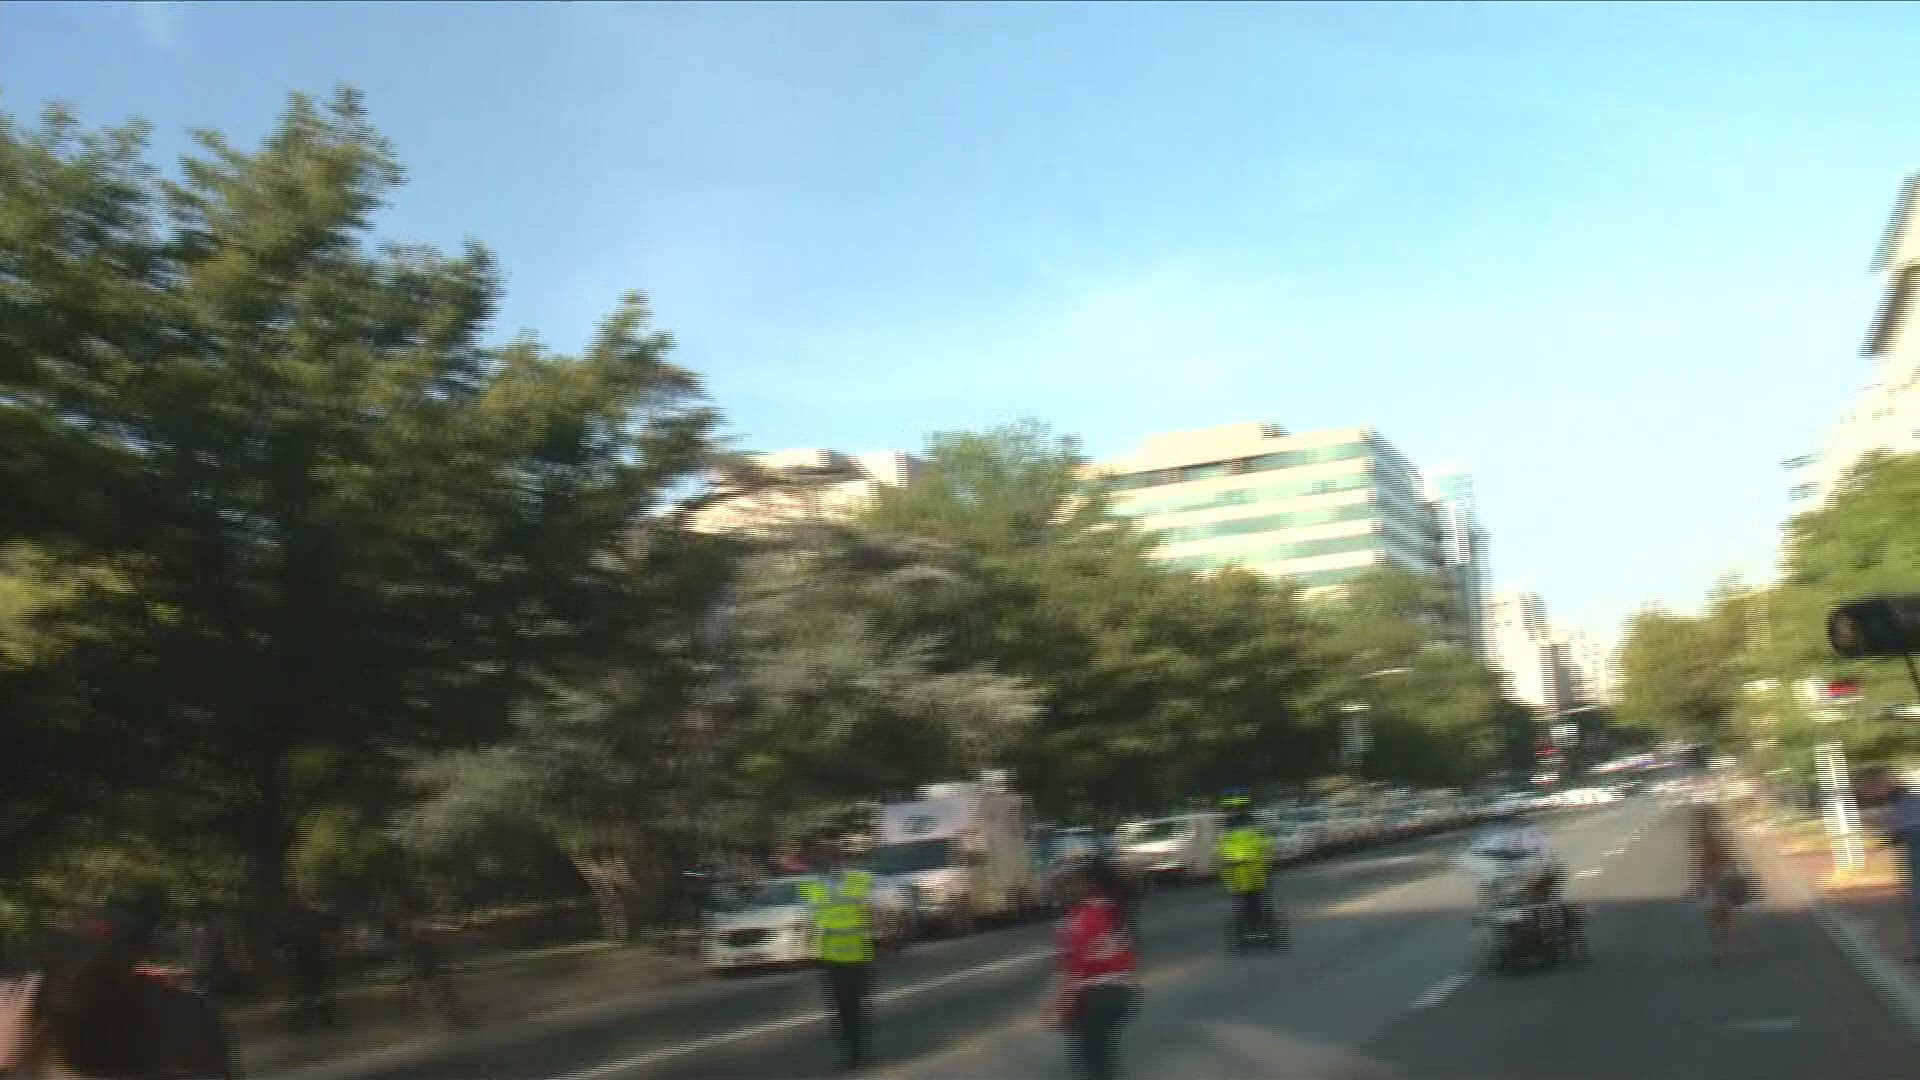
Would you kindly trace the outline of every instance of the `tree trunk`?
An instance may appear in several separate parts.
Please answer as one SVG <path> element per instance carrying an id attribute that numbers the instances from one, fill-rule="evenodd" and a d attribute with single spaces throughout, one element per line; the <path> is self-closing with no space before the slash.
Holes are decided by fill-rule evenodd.
<path id="1" fill-rule="evenodd" d="M 636 884 L 624 856 L 615 852 L 575 858 L 576 868 L 591 891 L 598 911 L 602 934 L 609 940 L 620 942 L 632 941 L 635 930 Z"/>
<path id="2" fill-rule="evenodd" d="M 262 779 L 262 788 L 246 840 L 247 868 L 251 903 L 247 905 L 246 937 L 253 977 L 257 985 L 266 985 L 280 972 L 276 944 L 287 913 L 286 866 L 291 844 L 291 827 L 286 821 L 284 800 L 274 777 Z"/>

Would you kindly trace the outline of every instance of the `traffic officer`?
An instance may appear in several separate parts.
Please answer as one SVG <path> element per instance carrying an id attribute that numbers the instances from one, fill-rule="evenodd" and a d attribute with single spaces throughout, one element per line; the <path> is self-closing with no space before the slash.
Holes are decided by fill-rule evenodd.
<path id="1" fill-rule="evenodd" d="M 819 965 L 839 1047 L 839 1066 L 846 1070 L 861 1068 L 869 1061 L 869 998 L 872 992 L 874 947 L 870 905 L 873 888 L 872 874 L 863 870 L 846 868 L 843 848 L 824 842 L 819 847 L 817 875 L 802 883 L 802 894 L 810 906 L 815 934 L 815 956 Z"/>
<path id="2" fill-rule="evenodd" d="M 1266 895 L 1267 880 L 1271 863 L 1271 849 L 1268 837 L 1252 823 L 1249 813 L 1250 799 L 1237 794 L 1225 800 L 1226 828 L 1218 843 L 1221 880 L 1232 899 L 1231 940 L 1237 945 L 1244 945 L 1255 930 L 1263 931 L 1277 943 L 1276 930 L 1270 923 Z"/>

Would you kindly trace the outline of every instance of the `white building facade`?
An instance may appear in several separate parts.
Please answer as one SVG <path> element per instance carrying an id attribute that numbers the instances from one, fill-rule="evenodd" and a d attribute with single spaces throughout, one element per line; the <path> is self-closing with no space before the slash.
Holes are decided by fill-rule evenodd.
<path id="1" fill-rule="evenodd" d="M 903 486 L 921 471 L 921 459 L 901 451 L 849 454 L 826 449 L 806 448 L 777 451 L 753 455 L 752 462 L 774 482 L 761 489 L 719 500 L 695 513 L 692 523 L 694 530 L 712 533 L 762 533 L 797 521 L 846 519 L 868 507 L 882 488 Z"/>
<path id="2" fill-rule="evenodd" d="M 1920 173 L 1906 180 L 1871 267 L 1884 281 L 1881 301 L 1861 350 L 1872 362 L 1871 380 L 1858 394 L 1820 452 L 1784 463 L 1793 475 L 1792 493 L 1796 510 L 1810 509 L 1829 499 L 1855 465 L 1874 451 L 1896 454 L 1920 453 L 1920 326 L 1916 326 L 1916 309 L 1920 307 Z"/>
<path id="3" fill-rule="evenodd" d="M 1508 591 L 1495 594 L 1489 606 L 1487 620 L 1491 646 L 1490 665 L 1501 674 L 1507 696 L 1543 717 L 1569 707 L 1561 649 L 1554 639 L 1539 595 L 1528 592 Z"/>

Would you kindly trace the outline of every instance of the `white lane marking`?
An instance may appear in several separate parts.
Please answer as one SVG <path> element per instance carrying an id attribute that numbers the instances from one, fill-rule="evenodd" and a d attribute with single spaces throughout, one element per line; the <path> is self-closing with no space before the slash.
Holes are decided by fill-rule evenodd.
<path id="1" fill-rule="evenodd" d="M 1782 1033 L 1797 1029 L 1800 1024 L 1800 1018 L 1796 1016 L 1785 1016 L 1781 1017 L 1763 1017 L 1733 1022 L 1723 1025 L 1723 1029 L 1731 1033 L 1752 1034 Z"/>
<path id="2" fill-rule="evenodd" d="M 607 1062 L 560 1076 L 555 1080 L 590 1080 L 644 1067 L 666 1060 L 702 1052 L 719 1046 L 789 1030 L 828 1019 L 825 1012 L 816 1011 L 792 1016 L 736 1030 L 718 1033 L 683 1043 L 655 1049 L 615 1061 Z M 874 995 L 874 1004 L 881 1005 L 906 999 L 938 988 L 999 971 L 1048 959 L 1056 955 L 1050 948 L 1003 958 L 915 984 Z"/>
<path id="3" fill-rule="evenodd" d="M 1625 848 L 1617 847 L 1607 851 L 1607 857 L 1616 857 L 1624 853 Z"/>
<path id="4" fill-rule="evenodd" d="M 1589 878 L 1599 876 L 1600 870 L 1596 868 L 1590 868 L 1579 871 L 1578 877 L 1583 878 Z"/>
<path id="5" fill-rule="evenodd" d="M 1413 1002 L 1411 1007 L 1415 1009 L 1425 1009 L 1437 1005 L 1462 987 L 1472 978 L 1469 973 L 1457 973 L 1443 980 L 1428 990 Z"/>

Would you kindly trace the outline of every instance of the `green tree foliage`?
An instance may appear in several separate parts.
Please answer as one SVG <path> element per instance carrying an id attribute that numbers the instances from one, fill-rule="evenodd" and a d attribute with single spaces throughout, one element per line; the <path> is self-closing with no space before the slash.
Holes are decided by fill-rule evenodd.
<path id="1" fill-rule="evenodd" d="M 1365 716 L 1373 743 L 1365 762 L 1368 774 L 1424 784 L 1466 784 L 1511 762 L 1516 717 L 1502 698 L 1498 678 L 1458 639 L 1454 596 L 1441 581 L 1397 568 L 1383 568 L 1359 578 L 1318 612 L 1326 629 L 1320 646 L 1325 677 L 1317 686 L 1316 712 L 1324 717 L 1340 714 Z"/>
<path id="2" fill-rule="evenodd" d="M 1920 505 L 1920 455 L 1873 455 L 1856 467 L 1825 504 L 1794 519 L 1789 530 L 1785 574 L 1770 596 L 1765 623 L 1768 645 L 1762 662 L 1768 675 L 1789 686 L 1799 679 L 1859 678 L 1865 700 L 1845 710 L 1846 720 L 1837 730 L 1811 731 L 1808 718 L 1787 707 L 1788 729 L 1779 736 L 1801 751 L 1790 764 L 1801 770 L 1814 742 L 1843 737 L 1856 760 L 1881 761 L 1920 754 L 1920 725 L 1892 710 L 1913 705 L 1916 693 L 1899 661 L 1840 661 L 1826 639 L 1826 618 L 1835 605 L 1867 595 L 1920 591 L 1920 529 L 1914 524 L 1914 508 Z"/>
<path id="3" fill-rule="evenodd" d="M 1718 588 L 1704 615 L 1679 615 L 1652 608 L 1641 611 L 1630 621 L 1620 655 L 1622 713 L 1670 736 L 1724 746 L 1734 733 L 1732 726 L 1749 680 L 1751 639 L 1748 601 L 1744 593 L 1724 585 Z"/>
<path id="4" fill-rule="evenodd" d="M 744 786 L 738 794 L 772 822 L 809 807 L 866 798 L 981 769 L 1002 760 L 1035 714 L 1032 691 L 1021 679 L 948 653 L 944 614 L 966 605 L 979 592 L 964 563 L 938 541 L 864 528 L 814 524 L 798 527 L 746 561 L 742 569 L 736 623 L 740 728 L 729 748 Z"/>
<path id="5" fill-rule="evenodd" d="M 0 543 L 15 553 L 5 578 L 15 616 L 26 607 L 32 643 L 9 649 L 0 700 L 32 704 L 29 738 L 56 749 L 63 729 L 85 733 L 87 773 L 108 790 L 150 793 L 141 820 L 212 831 L 250 859 L 258 911 L 277 909 L 297 828 L 309 810 L 349 799 L 377 813 L 391 792 L 393 750 L 478 743 L 501 732 L 509 708 L 538 677 L 609 650 L 626 634 L 636 589 L 614 546 L 702 466 L 713 417 L 637 295 L 624 301 L 581 356 L 556 356 L 526 337 L 495 347 L 485 337 L 500 285 L 492 257 L 475 245 L 458 255 L 370 242 L 372 218 L 401 171 L 352 92 L 322 106 L 297 95 L 260 149 L 245 152 L 208 133 L 174 183 L 148 167 L 140 128 L 84 133 L 57 111 L 35 130 L 0 120 L 0 445 Z M 36 812 L 60 803 L 39 784 L 7 785 L 6 798 Z"/>
<path id="6" fill-rule="evenodd" d="M 1100 817 L 1156 809 L 1219 787 L 1309 776 L 1325 767 L 1326 739 L 1307 724 L 1304 706 L 1316 681 L 1315 628 L 1290 585 L 1239 571 L 1203 577 L 1168 569 L 1152 559 L 1153 540 L 1111 514 L 1074 441 L 1029 422 L 982 433 L 937 436 L 930 444 L 924 472 L 902 488 L 884 493 L 868 518 L 878 526 L 935 538 L 962 553 L 983 585 L 947 618 L 955 654 L 1025 678 L 1040 694 L 1040 716 L 1007 755 L 1014 771 L 1050 812 Z"/>

